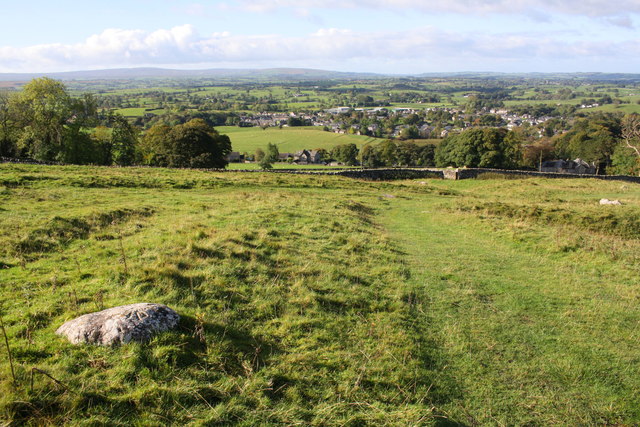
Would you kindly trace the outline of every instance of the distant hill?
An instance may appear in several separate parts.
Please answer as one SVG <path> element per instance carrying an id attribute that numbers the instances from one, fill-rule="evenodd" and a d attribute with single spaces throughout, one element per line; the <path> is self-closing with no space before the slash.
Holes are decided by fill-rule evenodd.
<path id="1" fill-rule="evenodd" d="M 540 72 L 522 73 L 476 72 L 439 72 L 415 74 L 404 73 L 384 74 L 353 72 L 342 72 L 325 70 L 301 68 L 237 69 L 215 69 L 187 70 L 156 68 L 127 68 L 45 73 L 0 73 L 0 86 L 18 86 L 34 78 L 45 76 L 72 83 L 93 85 L 97 82 L 152 81 L 154 85 L 161 81 L 196 79 L 200 80 L 213 79 L 223 81 L 261 81 L 265 82 L 284 81 L 352 80 L 367 79 L 402 78 L 410 79 L 439 78 L 497 80 L 511 79 L 520 80 L 539 79 L 550 80 L 598 81 L 616 83 L 640 82 L 640 74 L 583 72 L 579 73 L 544 73 Z"/>
<path id="2" fill-rule="evenodd" d="M 216 78 L 249 79 L 306 80 L 329 79 L 354 79 L 383 77 L 382 75 L 367 73 L 341 72 L 311 69 L 293 68 L 249 69 L 221 69 L 185 70 L 154 68 L 127 68 L 125 69 L 111 69 L 47 73 L 0 73 L 0 81 L 6 81 L 17 82 L 28 81 L 34 78 L 45 76 L 64 81 L 85 80 L 112 80 L 162 78 Z"/>
<path id="3" fill-rule="evenodd" d="M 569 80 L 592 81 L 615 82 L 640 82 L 640 74 L 622 73 L 583 72 L 565 73 L 538 72 L 522 73 L 479 72 L 442 72 L 440 73 L 424 73 L 413 76 L 419 78 L 453 78 L 498 79 L 532 79 L 555 80 Z"/>

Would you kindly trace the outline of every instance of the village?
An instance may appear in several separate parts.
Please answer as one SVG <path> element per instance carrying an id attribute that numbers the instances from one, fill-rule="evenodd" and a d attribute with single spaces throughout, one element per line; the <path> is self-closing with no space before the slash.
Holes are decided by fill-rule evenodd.
<path id="1" fill-rule="evenodd" d="M 444 107 L 430 107 L 423 109 L 378 107 L 368 109 L 364 108 L 338 107 L 310 113 L 275 113 L 267 112 L 256 114 L 245 114 L 240 116 L 239 126 L 248 127 L 252 126 L 263 127 L 312 126 L 320 127 L 327 131 L 342 134 L 351 134 L 404 139 L 434 139 L 443 138 L 452 132 L 459 132 L 468 128 L 487 125 L 512 129 L 523 125 L 533 127 L 542 124 L 553 118 L 548 116 L 535 117 L 530 114 L 519 114 L 503 109 L 490 109 L 477 114 L 470 114 L 461 109 Z"/>

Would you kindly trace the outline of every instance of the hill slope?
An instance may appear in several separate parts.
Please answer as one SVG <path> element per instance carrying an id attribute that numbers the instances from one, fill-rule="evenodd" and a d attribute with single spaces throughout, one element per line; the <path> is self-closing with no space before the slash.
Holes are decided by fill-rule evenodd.
<path id="1" fill-rule="evenodd" d="M 51 167 L 2 164 L 0 170 L 0 302 L 17 380 L 13 385 L 8 358 L 0 358 L 1 418 L 17 424 L 206 424 L 439 425 L 445 422 L 463 424 L 634 424 L 640 422 L 640 351 L 637 346 L 640 288 L 640 191 L 637 185 L 585 180 L 513 180 L 364 182 L 338 177 L 129 168 Z M 103 308 L 141 301 L 166 303 L 182 315 L 180 327 L 147 343 L 111 348 L 73 346 L 53 333 L 64 320 Z M 602 207 L 596 202 L 602 197 L 622 199 L 622 207 Z"/>

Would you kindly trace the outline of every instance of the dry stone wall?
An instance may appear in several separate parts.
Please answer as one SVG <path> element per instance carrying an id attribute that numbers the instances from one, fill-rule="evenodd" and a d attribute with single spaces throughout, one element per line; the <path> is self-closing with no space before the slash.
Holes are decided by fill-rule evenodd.
<path id="1" fill-rule="evenodd" d="M 377 181 L 384 180 L 418 179 L 429 178 L 458 180 L 465 179 L 473 179 L 485 174 L 495 174 L 509 176 L 538 177 L 545 178 L 586 178 L 615 181 L 621 181 L 633 183 L 640 183 L 640 177 L 621 175 L 613 175 L 573 174 L 531 171 L 475 168 L 447 168 L 443 169 L 431 168 L 394 168 L 372 169 L 336 169 L 316 168 L 314 169 L 271 169 L 267 170 L 255 169 L 238 170 L 218 169 L 199 169 L 221 172 L 282 173 L 304 175 L 310 175 L 317 174 L 343 176 L 352 178 Z M 0 163 L 17 163 L 51 165 L 60 165 L 60 163 L 50 162 L 43 162 L 30 159 L 21 159 L 0 157 Z"/>
<path id="2" fill-rule="evenodd" d="M 460 169 L 455 169 L 450 172 L 450 177 L 445 176 L 445 178 L 452 179 L 470 179 L 477 178 L 484 174 L 495 174 L 509 176 L 537 177 L 546 178 L 588 178 L 604 180 L 618 181 L 622 181 L 634 183 L 640 183 L 640 177 L 621 175 L 604 175 L 582 174 L 573 174 L 515 170 L 486 169 L 476 168 Z"/>

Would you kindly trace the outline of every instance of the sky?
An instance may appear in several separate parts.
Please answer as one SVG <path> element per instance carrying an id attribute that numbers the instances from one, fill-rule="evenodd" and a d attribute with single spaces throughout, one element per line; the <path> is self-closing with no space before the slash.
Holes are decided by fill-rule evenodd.
<path id="1" fill-rule="evenodd" d="M 0 72 L 30 72 L 39 73 L 114 68 L 155 67 L 183 69 L 227 68 L 256 69 L 287 67 L 392 74 L 416 74 L 434 72 L 488 71 L 495 72 L 609 72 L 640 73 L 640 0 L 238 0 L 234 1 L 114 0 L 103 2 L 60 0 L 32 0 L 28 2 L 11 1 L 1 7 L 0 17 Z"/>

